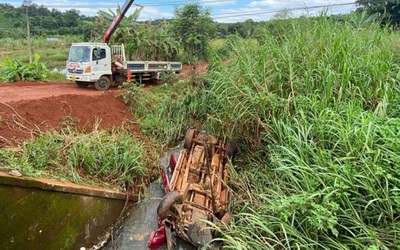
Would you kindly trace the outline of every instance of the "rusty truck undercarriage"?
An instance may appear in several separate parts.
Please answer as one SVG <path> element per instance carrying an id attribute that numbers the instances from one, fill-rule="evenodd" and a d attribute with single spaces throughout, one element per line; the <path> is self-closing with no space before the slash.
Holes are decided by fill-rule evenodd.
<path id="1" fill-rule="evenodd" d="M 184 148 L 180 153 L 178 161 L 172 154 L 167 172 L 162 168 L 162 174 L 165 196 L 158 207 L 157 214 L 160 222 L 158 231 L 152 233 L 149 243 L 150 248 L 155 249 L 163 242 L 167 242 L 168 249 L 173 249 L 175 237 L 178 237 L 196 246 L 201 246 L 207 244 L 217 235 L 210 227 L 207 222 L 211 222 L 214 224 L 226 223 L 229 219 L 228 207 L 230 200 L 230 192 L 227 185 L 228 181 L 228 172 L 227 161 L 235 154 L 235 149 L 231 143 L 225 139 L 220 139 L 210 135 L 203 131 L 198 131 L 190 128 L 185 135 Z"/>

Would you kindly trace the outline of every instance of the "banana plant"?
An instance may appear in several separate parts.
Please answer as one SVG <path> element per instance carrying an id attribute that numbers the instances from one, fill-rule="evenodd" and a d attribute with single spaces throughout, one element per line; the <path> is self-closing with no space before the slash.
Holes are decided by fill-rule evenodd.
<path id="1" fill-rule="evenodd" d="M 46 67 L 44 63 L 39 62 L 40 57 L 39 54 L 35 54 L 35 58 L 33 62 L 28 64 L 24 64 L 17 60 L 12 60 L 7 58 L 0 62 L 0 68 L 3 68 L 0 72 L 0 79 L 4 82 L 23 81 L 27 80 L 28 81 L 33 81 L 40 80 L 44 79 L 49 76 L 50 73 Z"/>
<path id="2" fill-rule="evenodd" d="M 134 13 L 124 18 L 121 22 L 110 41 L 112 43 L 125 44 L 125 49 L 128 60 L 171 60 L 177 57 L 180 46 L 179 41 L 173 36 L 168 23 L 166 22 L 156 25 L 152 25 L 150 21 L 145 23 L 138 23 L 137 20 L 143 7 L 135 9 Z M 96 20 L 97 26 L 104 30 L 105 30 L 114 19 L 116 15 L 120 10 L 120 7 L 115 12 L 111 10 L 107 12 L 103 11 L 98 11 L 98 17 Z"/>
<path id="3" fill-rule="evenodd" d="M 117 28 L 110 40 L 110 43 L 125 43 L 130 36 L 132 32 L 138 24 L 136 22 L 138 18 L 143 7 L 139 7 L 130 15 L 124 17 Z M 108 12 L 104 11 L 98 11 L 98 16 L 96 20 L 97 25 L 103 32 L 98 33 L 103 34 L 121 10 L 119 6 L 115 12 L 110 9 L 109 8 Z M 97 38 L 101 40 L 101 37 Z"/>

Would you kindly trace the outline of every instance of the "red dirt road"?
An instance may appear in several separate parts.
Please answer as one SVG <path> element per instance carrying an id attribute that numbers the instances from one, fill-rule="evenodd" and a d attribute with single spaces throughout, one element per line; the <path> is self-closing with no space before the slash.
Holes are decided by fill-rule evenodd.
<path id="1" fill-rule="evenodd" d="M 114 87 L 107 91 L 98 91 L 92 86 L 85 89 L 79 88 L 73 83 L 26 82 L 16 82 L 12 83 L 0 83 L 0 147 L 20 145 L 23 141 L 31 138 L 39 133 L 49 131 L 60 129 L 63 125 L 73 123 L 79 131 L 91 131 L 97 121 L 99 129 L 119 127 L 123 127 L 135 134 L 138 134 L 140 130 L 138 126 L 130 122 L 133 118 L 129 108 L 123 103 L 122 98 L 117 96 L 122 92 L 118 88 Z M 191 66 L 185 64 L 179 78 L 184 78 L 199 74 L 204 74 L 209 64 L 202 62 Z"/>
<path id="2" fill-rule="evenodd" d="M 97 121 L 100 129 L 107 128 L 119 127 L 123 126 L 130 130 L 135 131 L 140 130 L 137 126 L 129 122 L 133 117 L 127 106 L 123 103 L 122 98 L 117 95 L 122 91 L 114 87 L 107 91 L 98 91 L 93 88 L 83 89 L 77 87 L 72 83 L 25 82 L 0 84 L 0 147 L 18 145 L 24 140 L 31 138 L 36 134 L 47 131 L 56 130 L 60 128 L 63 124 L 75 124 L 77 129 L 81 131 L 91 131 Z"/>

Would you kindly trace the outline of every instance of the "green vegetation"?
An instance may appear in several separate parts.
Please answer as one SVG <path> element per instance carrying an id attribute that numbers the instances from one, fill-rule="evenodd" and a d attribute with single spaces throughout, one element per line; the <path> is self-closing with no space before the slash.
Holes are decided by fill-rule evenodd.
<path id="1" fill-rule="evenodd" d="M 27 6 L 29 18 L 31 26 L 31 32 L 33 36 L 53 36 L 51 37 L 62 35 L 83 35 L 86 39 L 90 39 L 91 31 L 94 27 L 94 17 L 87 17 L 83 15 L 80 15 L 79 11 L 73 9 L 62 12 L 54 9 L 50 10 L 45 7 L 33 4 Z M 15 7 L 6 3 L 0 3 L 0 37 L 6 37 L 16 39 L 26 37 L 26 8 L 22 6 L 20 7 Z"/>
<path id="2" fill-rule="evenodd" d="M 0 64 L 0 69 L 2 69 L 0 72 L 0 80 L 5 82 L 20 81 L 24 81 L 26 80 L 31 81 L 42 80 L 48 77 L 50 74 L 45 65 L 45 64 L 39 62 L 40 56 L 37 54 L 35 54 L 35 58 L 33 62 L 28 64 L 23 64 L 17 60 L 4 59 Z"/>
<path id="3" fill-rule="evenodd" d="M 208 51 L 209 41 L 213 36 L 214 30 L 215 29 L 212 20 L 210 10 L 202 8 L 199 4 L 187 4 L 180 8 L 176 7 L 174 13 L 175 17 L 172 23 L 172 30 L 175 36 L 179 38 L 182 44 L 182 48 L 185 53 L 186 59 L 183 61 L 194 62 L 201 60 L 205 60 Z"/>
<path id="4" fill-rule="evenodd" d="M 126 90 L 122 95 L 125 102 L 131 107 L 135 117 L 140 117 L 137 121 L 141 128 L 142 133 L 151 139 L 156 144 L 160 144 L 166 147 L 175 144 L 185 133 L 187 128 L 194 124 L 194 117 L 188 117 L 188 113 L 194 113 L 195 108 L 192 104 L 192 100 L 196 99 L 197 91 L 186 82 L 178 82 L 177 78 L 173 75 L 168 75 L 168 79 L 164 79 L 164 84 L 156 88 L 145 89 L 140 85 L 136 85 L 132 83 L 124 83 L 121 87 Z"/>
<path id="5" fill-rule="evenodd" d="M 31 140 L 25 142 L 19 150 L 11 149 L 0 149 L 0 165 L 17 170 L 26 175 L 61 176 L 75 182 L 79 183 L 82 179 L 99 184 L 124 186 L 127 183 L 132 184 L 136 181 L 141 181 L 141 178 L 147 176 L 146 163 L 142 143 L 135 139 L 126 132 L 122 130 L 116 130 L 109 132 L 95 129 L 91 132 L 87 134 L 76 133 L 68 128 L 59 133 L 50 133 L 42 134 Z"/>
<path id="6" fill-rule="evenodd" d="M 217 134 L 236 138 L 240 149 L 236 170 L 232 169 L 231 187 L 233 192 L 232 221 L 221 233 L 226 249 L 397 249 L 400 244 L 400 212 L 399 137 L 400 113 L 399 72 L 400 54 L 398 50 L 399 35 L 389 31 L 362 13 L 347 16 L 288 19 L 257 23 L 249 21 L 242 25 L 217 27 L 217 36 L 227 38 L 215 42 L 214 47 L 206 50 L 211 62 L 205 79 L 192 75 L 182 82 L 169 75 L 164 84 L 155 89 L 125 83 L 124 101 L 131 106 L 144 135 L 157 144 L 172 145 L 180 139 L 187 127 L 195 126 Z M 0 164 L 15 168 L 21 165 L 23 171 L 33 174 L 39 171 L 61 169 L 62 173 L 79 182 L 80 173 L 121 184 L 133 176 L 145 176 L 142 145 L 125 134 L 97 132 L 78 136 L 67 134 L 44 135 L 26 143 L 20 151 L 0 150 Z M 187 55 L 205 58 L 195 53 L 204 50 L 194 47 L 203 42 L 193 38 L 194 43 L 184 48 Z M 142 42 L 153 34 L 151 29 L 141 32 L 146 26 L 128 27 L 146 38 L 136 40 Z M 174 46 L 159 54 L 155 48 L 153 56 L 176 52 Z M 135 35 L 122 32 L 116 38 L 126 39 Z M 138 53 L 139 44 L 132 43 L 130 53 Z"/>
<path id="7" fill-rule="evenodd" d="M 338 24 L 323 16 L 315 20 L 309 19 L 293 20 L 287 34 L 282 36 L 278 43 L 266 29 L 258 46 L 249 46 L 244 40 L 238 39 L 231 45 L 236 56 L 227 65 L 217 60 L 209 72 L 209 88 L 204 91 L 208 113 L 207 125 L 214 131 L 222 131 L 226 134 L 239 136 L 243 154 L 239 164 L 239 175 L 232 181 L 236 196 L 232 206 L 234 218 L 227 230 L 222 232 L 226 249 L 292 249 L 396 249 L 399 244 L 397 237 L 400 232 L 399 217 L 400 207 L 398 191 L 399 184 L 398 129 L 399 120 L 397 109 L 399 97 L 398 86 L 398 67 L 385 43 L 388 33 L 375 24 L 366 25 L 362 17 Z"/>
<path id="8" fill-rule="evenodd" d="M 366 11 L 369 15 L 373 15 L 377 16 L 382 24 L 387 25 L 393 25 L 393 28 L 397 28 L 400 23 L 400 5 L 399 1 L 395 0 L 387 1 L 365 0 L 357 0 L 356 2 L 359 7 L 358 11 Z"/>
<path id="9" fill-rule="evenodd" d="M 239 37 L 233 37 L 227 41 L 231 50 L 229 60 L 221 61 L 220 56 L 214 55 L 206 79 L 195 84 L 186 83 L 178 88 L 167 84 L 164 91 L 156 90 L 149 92 L 142 89 L 130 89 L 131 106 L 143 117 L 139 124 L 145 128 L 145 135 L 161 139 L 181 135 L 182 125 L 192 125 L 197 118 L 200 129 L 236 138 L 241 149 L 236 164 L 236 171 L 232 169 L 231 185 L 234 195 L 231 207 L 233 218 L 227 228 L 221 231 L 225 249 L 395 249 L 399 247 L 400 185 L 398 150 L 400 146 L 398 138 L 400 125 L 398 106 L 400 99 L 398 65 L 395 60 L 400 54 L 391 50 L 400 36 L 390 32 L 362 16 L 353 16 L 339 23 L 324 16 L 312 19 L 291 19 L 285 33 L 280 34 L 279 40 L 275 39 L 267 29 L 259 31 L 259 40 L 245 40 Z M 152 125 L 146 127 L 147 121 L 153 121 Z"/>

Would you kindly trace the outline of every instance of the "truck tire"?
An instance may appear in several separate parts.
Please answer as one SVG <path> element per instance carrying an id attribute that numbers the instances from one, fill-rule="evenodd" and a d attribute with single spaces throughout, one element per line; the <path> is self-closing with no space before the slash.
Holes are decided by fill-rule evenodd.
<path id="1" fill-rule="evenodd" d="M 77 81 L 75 82 L 78 87 L 80 88 L 84 88 L 88 87 L 89 83 L 87 82 Z"/>
<path id="2" fill-rule="evenodd" d="M 95 88 L 98 90 L 105 91 L 103 90 L 108 90 L 110 86 L 111 82 L 109 78 L 105 76 L 102 76 L 95 84 Z"/>
<path id="3" fill-rule="evenodd" d="M 166 194 L 163 199 L 160 203 L 157 209 L 157 214 L 160 218 L 162 220 L 166 219 L 168 216 L 169 211 L 172 205 L 176 202 L 180 201 L 182 198 L 179 192 L 175 190 L 173 190 Z"/>
<path id="4" fill-rule="evenodd" d="M 233 159 L 233 158 L 237 152 L 237 147 L 235 143 L 235 142 L 232 141 L 228 139 L 225 146 L 226 150 L 226 154 L 228 158 Z"/>
<path id="5" fill-rule="evenodd" d="M 192 144 L 192 141 L 196 131 L 195 129 L 188 129 L 185 136 L 185 139 L 183 147 L 186 149 L 190 149 Z"/>
<path id="6" fill-rule="evenodd" d="M 115 73 L 113 76 L 113 78 L 116 84 L 118 84 L 118 85 L 123 83 L 124 82 L 124 78 L 122 74 L 120 73 Z"/>

